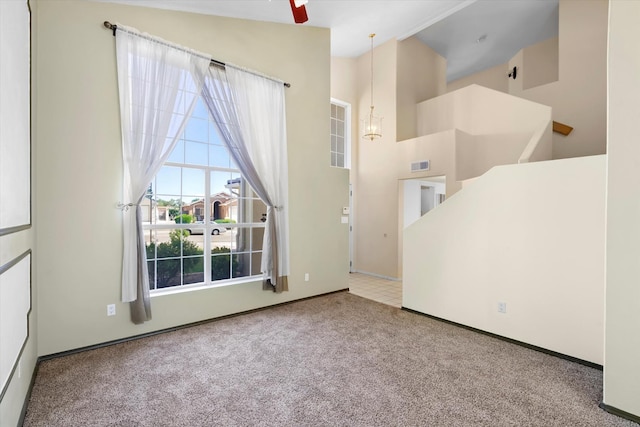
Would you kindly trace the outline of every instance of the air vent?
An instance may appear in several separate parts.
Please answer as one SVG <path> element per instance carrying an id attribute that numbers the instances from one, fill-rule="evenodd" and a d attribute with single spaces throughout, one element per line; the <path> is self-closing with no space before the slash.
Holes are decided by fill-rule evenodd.
<path id="1" fill-rule="evenodd" d="M 426 160 L 424 161 L 415 162 L 411 163 L 411 172 L 425 171 L 430 169 L 430 161 Z"/>

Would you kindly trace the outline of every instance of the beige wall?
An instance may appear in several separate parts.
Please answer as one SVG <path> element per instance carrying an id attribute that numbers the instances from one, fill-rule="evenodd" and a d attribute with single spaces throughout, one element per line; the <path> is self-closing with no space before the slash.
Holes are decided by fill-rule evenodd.
<path id="1" fill-rule="evenodd" d="M 607 30 L 608 0 L 575 1 L 571 0 L 560 0 L 559 7 L 559 78 L 556 82 L 527 89 L 523 89 L 523 79 L 509 80 L 509 93 L 553 107 L 553 120 L 572 126 L 574 130 L 568 137 L 553 133 L 553 158 L 563 158 L 606 153 L 606 80 Z M 522 51 L 509 62 L 509 68 L 516 66 L 523 74 L 527 73 L 524 53 Z"/>
<path id="2" fill-rule="evenodd" d="M 640 29 L 638 22 L 640 15 L 640 2 L 628 1 L 611 1 L 610 6 L 608 109 L 608 158 L 606 256 L 606 325 L 604 381 L 604 403 L 611 406 L 635 415 L 637 421 L 640 417 L 640 262 L 640 221 L 640 189 L 637 184 L 640 179 L 638 132 L 638 119 L 640 115 L 640 84 L 638 80 L 640 73 Z"/>
<path id="3" fill-rule="evenodd" d="M 246 310 L 346 288 L 348 275 L 348 226 L 340 223 L 341 207 L 348 205 L 348 172 L 329 166 L 330 35 L 327 29 L 250 21 L 93 2 L 60 0 L 39 2 L 34 36 L 37 47 L 36 91 L 33 96 L 37 111 L 35 150 L 37 154 L 36 206 L 35 215 L 38 222 L 36 270 L 39 278 L 38 354 L 44 355 Z M 114 207 L 121 198 L 121 153 L 114 38 L 101 24 L 105 20 L 123 23 L 182 45 L 213 54 L 215 58 L 263 72 L 290 82 L 292 87 L 286 90 L 289 174 L 291 269 L 289 292 L 278 294 L 262 291 L 258 282 L 152 297 L 153 320 L 140 326 L 131 324 L 127 306 L 119 303 L 122 247 L 120 212 Z M 106 317 L 106 304 L 117 303 L 117 316 Z M 69 208 L 79 203 L 83 206 L 82 213 Z M 304 282 L 304 273 L 310 273 L 310 282 Z"/>
<path id="4" fill-rule="evenodd" d="M 523 49 L 522 68 L 520 69 L 522 81 L 523 89 L 528 89 L 557 81 L 559 72 L 559 58 L 558 37 L 554 37 Z"/>
<path id="5" fill-rule="evenodd" d="M 396 168 L 396 158 L 401 154 L 396 142 L 416 135 L 416 102 L 437 96 L 445 91 L 445 60 L 413 37 L 400 42 L 392 40 L 374 48 L 374 98 L 375 114 L 382 117 L 382 138 L 372 141 L 360 138 L 361 117 L 369 111 L 370 103 L 371 58 L 369 51 L 355 60 L 355 66 L 349 59 L 333 58 L 331 63 L 336 66 L 332 73 L 331 97 L 340 98 L 341 94 L 353 96 L 345 87 L 355 81 L 356 110 L 358 114 L 353 120 L 357 134 L 353 140 L 353 168 L 350 175 L 354 190 L 354 270 L 392 278 L 400 277 L 398 237 L 399 233 L 398 208 L 399 204 L 398 179 Z M 353 66 L 354 74 L 348 71 Z"/>
<path id="6" fill-rule="evenodd" d="M 560 0 L 560 31 L 559 42 L 560 80 L 526 90 L 522 89 L 522 79 L 512 80 L 507 78 L 507 64 L 502 64 L 477 75 L 443 86 L 439 80 L 430 83 L 436 88 L 444 88 L 448 91 L 468 83 L 480 83 L 500 92 L 508 92 L 553 108 L 553 119 L 566 123 L 576 128 L 568 138 L 553 134 L 553 157 L 557 158 L 604 153 L 605 105 L 604 96 L 606 41 L 606 0 L 583 2 Z M 388 43 L 375 49 L 375 99 L 376 112 L 383 117 L 383 139 L 372 143 L 356 138 L 354 146 L 358 153 L 353 162 L 358 169 L 352 177 L 355 193 L 356 269 L 389 277 L 399 277 L 400 273 L 389 260 L 396 257 L 391 248 L 398 237 L 387 232 L 389 221 L 397 225 L 398 214 L 397 210 L 398 190 L 387 165 L 396 161 L 397 154 L 391 147 L 390 132 L 396 131 L 396 136 L 410 135 L 406 131 L 409 127 L 402 121 L 412 114 L 400 114 L 409 85 L 405 87 L 403 78 L 419 68 L 408 65 L 400 67 L 400 62 L 408 56 L 403 54 L 405 46 L 410 53 L 412 44 L 395 43 L 395 49 Z M 358 106 L 360 116 L 369 106 L 369 56 L 366 54 L 357 59 L 357 92 L 360 99 Z M 483 116 L 489 124 L 498 112 L 487 107 Z M 440 111 L 432 111 L 432 116 L 446 121 L 456 119 Z M 523 51 L 512 60 L 522 71 Z M 441 121 L 439 126 L 428 131 L 436 132 L 452 128 Z M 441 71 L 438 64 L 435 70 L 423 70 L 437 79 Z M 418 118 L 418 135 L 424 134 L 424 123 Z M 392 65 L 397 58 L 398 64 L 394 77 Z M 394 96 L 392 87 L 395 83 L 398 93 Z M 332 90 L 337 83 L 332 82 Z M 477 131 L 462 129 L 473 133 Z"/>
<path id="7" fill-rule="evenodd" d="M 357 88 L 358 90 L 356 71 L 357 59 L 353 58 L 331 57 L 331 96 L 351 104 L 353 109 L 357 108 L 358 95 Z M 353 113 L 358 112 L 352 110 Z"/>
<path id="8" fill-rule="evenodd" d="M 416 107 L 418 120 L 418 135 L 424 135 L 456 128 L 475 135 L 518 133 L 529 131 L 534 132 L 546 125 L 551 119 L 551 109 L 547 106 L 543 105 L 474 84 L 436 98 L 419 103 Z"/>
<path id="9" fill-rule="evenodd" d="M 599 364 L 603 364 L 604 303 L 602 299 L 604 270 L 605 156 L 592 156 L 581 158 L 496 167 L 472 182 L 461 191 L 404 230 L 403 306 L 415 310 Z M 507 314 L 498 313 L 498 302 L 506 302 Z"/>
<path id="10" fill-rule="evenodd" d="M 509 88 L 508 81 L 508 64 L 504 63 L 466 77 L 464 77 L 448 83 L 446 89 L 448 93 L 472 84 L 477 84 L 488 88 L 507 93 Z"/>
<path id="11" fill-rule="evenodd" d="M 358 167 L 351 181 L 356 181 L 354 222 L 355 236 L 355 270 L 393 278 L 398 277 L 397 259 L 398 253 L 398 245 L 397 178 L 393 169 L 385 166 L 393 164 L 396 153 L 395 147 L 396 123 L 396 76 L 397 40 L 391 40 L 375 48 L 374 55 L 374 104 L 376 114 L 382 117 L 382 137 L 373 141 L 356 138 L 357 150 L 356 160 Z M 370 54 L 366 53 L 357 59 L 356 69 L 358 101 L 358 135 L 361 135 L 361 118 L 370 108 Z"/>
<path id="12" fill-rule="evenodd" d="M 450 92 L 471 84 L 477 84 L 553 107 L 553 119 L 574 127 L 574 131 L 568 136 L 553 133 L 553 158 L 564 158 L 605 153 L 606 123 L 606 80 L 607 0 L 576 1 L 572 0 L 559 0 L 559 38 L 550 39 L 524 49 L 517 53 L 509 62 L 455 81 L 448 84 L 446 91 Z M 507 78 L 507 72 L 517 66 L 518 76 L 516 80 Z M 556 39 L 558 44 L 557 59 L 554 55 Z M 556 63 L 558 67 L 556 78 L 555 71 Z"/>
<path id="13" fill-rule="evenodd" d="M 358 175 L 359 123 L 360 114 L 359 109 L 359 100 L 357 78 L 357 58 L 351 58 L 331 57 L 331 97 L 350 104 L 351 108 L 351 160 L 350 169 L 347 173 L 352 192 L 357 194 L 358 186 L 358 181 L 354 178 Z M 351 247 L 350 262 L 357 257 L 358 248 L 354 243 L 357 237 L 355 226 L 350 232 L 352 236 L 350 241 Z M 358 209 L 357 199 L 353 198 L 350 215 L 352 219 Z M 354 266 L 350 266 L 350 270 L 354 268 Z"/>
<path id="14" fill-rule="evenodd" d="M 397 43 L 397 78 L 396 82 L 397 92 L 397 104 L 396 115 L 397 119 L 396 134 L 396 140 L 401 141 L 418 136 L 416 126 L 416 104 L 425 100 L 430 99 L 445 93 L 446 71 L 446 60 L 414 36 Z"/>
<path id="15" fill-rule="evenodd" d="M 398 154 L 394 165 L 396 178 L 401 180 L 412 179 L 418 179 L 436 176 L 447 176 L 446 186 L 447 195 L 451 195 L 457 191 L 455 179 L 456 156 L 455 149 L 456 141 L 461 139 L 470 138 L 471 136 L 457 129 L 451 129 L 445 131 L 398 142 Z M 424 160 L 430 160 L 430 171 L 411 172 L 410 167 L 410 163 Z"/>

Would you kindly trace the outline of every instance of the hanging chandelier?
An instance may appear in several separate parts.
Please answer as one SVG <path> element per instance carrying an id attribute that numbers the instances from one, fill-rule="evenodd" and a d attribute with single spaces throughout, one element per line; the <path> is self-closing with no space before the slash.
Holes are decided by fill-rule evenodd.
<path id="1" fill-rule="evenodd" d="M 368 139 L 372 141 L 382 136 L 381 129 L 381 124 L 382 118 L 374 115 L 373 94 L 373 37 L 375 37 L 375 34 L 370 34 L 371 44 L 371 90 L 370 94 L 371 98 L 370 109 L 369 113 L 363 120 L 363 138 Z"/>

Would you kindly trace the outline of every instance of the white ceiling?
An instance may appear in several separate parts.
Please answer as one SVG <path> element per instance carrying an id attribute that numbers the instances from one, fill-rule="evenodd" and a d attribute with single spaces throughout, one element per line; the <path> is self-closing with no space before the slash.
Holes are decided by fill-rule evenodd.
<path id="1" fill-rule="evenodd" d="M 558 0 L 310 0 L 306 5 L 309 21 L 301 25 L 331 28 L 331 55 L 343 57 L 356 57 L 366 52 L 370 47 L 369 33 L 375 33 L 374 46 L 395 38 L 402 40 L 415 34 L 448 60 L 448 81 L 506 61 L 521 48 L 557 34 L 557 16 Z M 247 19 L 282 23 L 294 25 L 288 0 L 96 0 L 102 1 Z M 475 42 L 483 34 L 487 35 L 485 43 Z M 555 28 L 553 24 L 555 10 Z"/>

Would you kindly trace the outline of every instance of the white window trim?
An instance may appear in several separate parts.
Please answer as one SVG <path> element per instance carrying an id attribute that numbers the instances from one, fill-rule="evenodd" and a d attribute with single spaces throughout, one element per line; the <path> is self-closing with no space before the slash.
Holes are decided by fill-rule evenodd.
<path id="1" fill-rule="evenodd" d="M 150 297 L 186 292 L 258 281 L 262 279 L 262 273 L 258 271 L 249 276 L 245 276 L 216 280 L 211 280 L 211 257 L 212 249 L 211 240 L 205 236 L 210 236 L 213 225 L 209 220 L 203 224 L 203 265 L 204 281 L 200 282 L 160 288 L 150 289 Z M 162 166 L 202 170 L 204 174 L 205 185 L 204 210 L 204 218 L 211 218 L 210 198 L 211 194 L 211 172 L 227 172 L 241 174 L 237 168 L 231 168 L 166 161 Z M 165 224 L 143 223 L 143 231 L 156 230 L 164 230 L 187 229 L 191 228 L 193 224 L 181 224 L 169 223 Z M 264 228 L 265 224 L 261 222 L 225 223 L 226 228 Z M 253 245 L 253 232 L 250 236 L 251 241 L 250 246 L 252 250 L 248 253 L 261 253 L 261 250 L 256 250 Z M 244 199 L 245 201 L 253 204 L 253 199 Z M 229 254 L 232 258 L 234 254 L 231 250 Z"/>
<path id="2" fill-rule="evenodd" d="M 351 127 L 352 129 L 351 120 L 351 104 L 341 100 L 334 98 L 330 98 L 330 104 L 335 104 L 345 108 L 345 162 L 344 169 L 351 169 L 351 146 L 352 140 Z M 331 154 L 331 146 L 329 151 Z M 339 167 L 337 166 L 331 166 L 334 167 Z"/>

